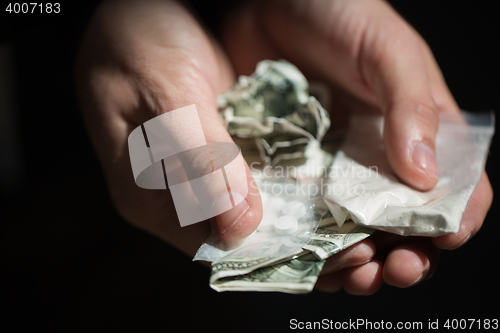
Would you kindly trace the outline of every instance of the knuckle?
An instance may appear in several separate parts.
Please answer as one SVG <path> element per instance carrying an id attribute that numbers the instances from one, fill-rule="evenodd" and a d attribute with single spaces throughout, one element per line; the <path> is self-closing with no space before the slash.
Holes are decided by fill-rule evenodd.
<path id="1" fill-rule="evenodd" d="M 416 118 L 417 122 L 423 125 L 427 128 L 437 131 L 439 121 L 439 117 L 435 107 L 423 101 L 416 101 L 413 106 L 411 110 L 412 110 L 412 117 Z"/>
<path id="2" fill-rule="evenodd" d="M 188 167 L 194 172 L 193 177 L 197 178 L 208 174 L 213 171 L 213 164 L 208 147 L 203 147 L 203 149 L 195 149 L 195 152 L 190 156 L 189 161 L 192 164 Z"/>
<path id="3" fill-rule="evenodd" d="M 159 69 L 152 69 L 146 68 L 140 70 L 140 90 L 142 91 L 143 101 L 146 106 L 146 110 L 154 117 L 190 104 L 203 105 L 215 105 L 215 98 L 212 93 L 212 89 L 199 69 L 189 61 L 185 60 L 174 60 L 178 56 L 173 56 L 169 61 L 169 65 Z"/>

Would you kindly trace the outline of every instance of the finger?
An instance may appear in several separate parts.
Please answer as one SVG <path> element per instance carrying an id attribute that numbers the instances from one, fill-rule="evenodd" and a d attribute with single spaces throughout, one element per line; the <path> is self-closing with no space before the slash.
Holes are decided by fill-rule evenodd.
<path id="1" fill-rule="evenodd" d="M 201 134 L 201 140 L 196 141 L 209 144 L 189 151 L 180 158 L 185 174 L 191 179 L 203 180 L 196 187 L 192 187 L 192 199 L 199 202 L 204 211 L 212 209 L 215 216 L 214 230 L 225 240 L 234 240 L 244 238 L 253 232 L 259 224 L 262 214 L 262 210 L 259 192 L 255 186 L 251 187 L 252 177 L 247 164 L 243 159 L 237 147 L 221 122 L 217 112 L 216 103 L 216 96 L 211 89 L 210 83 L 206 81 L 206 76 L 198 69 L 194 69 L 189 64 L 183 63 L 181 59 L 177 59 L 175 68 L 168 70 L 158 71 L 161 76 L 157 89 L 156 104 L 156 112 L 163 114 L 192 104 L 196 105 L 201 131 L 192 129 L 197 121 L 182 123 L 168 123 L 168 128 L 176 132 L 170 136 L 173 142 L 164 142 L 172 145 L 178 151 L 186 151 L 181 148 L 192 138 Z M 184 211 L 189 212 L 190 207 L 186 206 L 189 196 L 183 202 Z M 223 143 L 232 143 L 228 149 Z M 144 126 L 148 132 L 147 122 Z M 176 207 L 179 215 L 178 201 Z M 165 165 L 166 170 L 171 166 Z M 203 178 L 197 176 L 202 174 Z"/>
<path id="2" fill-rule="evenodd" d="M 459 247 L 466 243 L 470 238 L 478 232 L 492 203 L 493 193 L 491 185 L 485 172 L 483 172 L 481 179 L 462 217 L 460 230 L 456 233 L 433 238 L 433 242 L 438 248 L 445 249 L 454 249 Z M 447 86 L 434 58 L 427 44 L 422 40 L 422 45 L 424 52 L 431 79 L 431 86 L 436 104 L 440 112 L 447 112 L 453 114 L 460 115 L 459 108 Z M 452 120 L 465 124 L 467 123 L 462 117 L 453 117 Z"/>
<path id="3" fill-rule="evenodd" d="M 285 2 L 279 2 L 280 8 L 264 16 L 269 30 L 274 39 L 299 67 L 314 67 L 332 80 L 338 82 L 361 98 L 376 103 L 386 116 L 384 139 L 388 159 L 392 168 L 403 181 L 420 190 L 428 190 L 438 182 L 438 173 L 435 156 L 435 139 L 438 127 L 438 111 L 431 91 L 426 63 L 419 39 L 415 33 L 393 9 L 385 3 L 380 1 L 363 3 L 348 1 L 325 2 L 321 1 L 294 1 L 295 7 L 289 9 L 296 18 L 287 18 L 278 11 L 288 10 Z M 324 16 L 324 20 L 313 19 Z M 316 52 L 307 52 L 312 48 Z"/>
<path id="4" fill-rule="evenodd" d="M 427 190 L 433 187 L 438 181 L 438 172 L 435 154 L 435 140 L 439 123 L 438 111 L 431 92 L 425 59 L 419 41 L 410 29 L 404 22 L 394 19 L 393 26 L 388 32 L 378 26 L 373 29 L 367 29 L 367 35 L 363 47 L 365 51 L 361 58 L 363 69 L 370 86 L 374 88 L 381 104 L 382 109 L 385 115 L 384 142 L 388 159 L 392 167 L 399 177 L 410 185 L 421 190 Z"/>
<path id="5" fill-rule="evenodd" d="M 386 283 L 390 285 L 402 288 L 412 286 L 432 276 L 437 266 L 440 251 L 429 241 L 425 243 L 417 243 L 403 244 L 396 247 L 387 255 L 383 269 L 383 278 Z"/>
<path id="6" fill-rule="evenodd" d="M 424 58 L 428 72 L 430 86 L 436 107 L 440 113 L 450 112 L 458 115 L 460 109 L 449 89 L 446 83 L 443 75 L 430 48 L 420 35 L 419 37 L 416 31 L 415 34 L 419 39 Z"/>
<path id="7" fill-rule="evenodd" d="M 321 275 L 326 275 L 331 273 L 340 271 L 343 269 L 352 267 L 362 265 L 366 263 L 372 259 L 376 252 L 375 245 L 372 240 L 366 239 L 362 241 L 346 249 L 345 249 L 329 258 L 326 261 L 321 272 Z"/>
<path id="8" fill-rule="evenodd" d="M 343 272 L 341 271 L 342 272 L 337 272 L 331 273 L 324 275 L 319 276 L 315 285 L 315 289 L 319 290 L 323 292 L 332 293 L 339 291 L 342 287 L 343 281 Z"/>
<path id="9" fill-rule="evenodd" d="M 493 191 L 485 171 L 483 173 L 481 179 L 470 200 L 466 209 L 463 214 L 459 230 L 457 233 L 440 236 L 432 239 L 434 243 L 438 248 L 451 250 L 459 247 L 464 244 L 478 232 L 482 225 L 488 211 L 492 203 L 493 197 Z"/>
<path id="10" fill-rule="evenodd" d="M 385 232 L 375 232 L 370 238 L 374 243 L 376 247 L 377 254 L 384 253 L 386 254 L 395 247 L 402 244 L 409 243 L 419 243 L 423 242 L 424 243 L 429 241 L 427 237 L 415 236 L 404 236 L 396 234 Z"/>
<path id="11" fill-rule="evenodd" d="M 342 286 L 343 276 L 343 272 L 348 269 L 354 267 L 366 265 L 371 260 L 375 254 L 375 246 L 371 239 L 366 239 L 342 251 L 327 259 L 315 287 L 319 290 L 326 292 L 337 292 Z M 359 290 L 366 290 L 371 288 L 364 288 L 364 282 L 359 286 Z"/>
<path id="12" fill-rule="evenodd" d="M 215 223 L 211 223 L 214 229 L 224 241 L 231 242 L 240 240 L 251 234 L 258 226 L 262 219 L 262 202 L 260 197 L 260 193 L 251 174 L 250 168 L 246 164 L 246 175 L 237 175 L 248 184 L 248 193 L 244 201 L 243 201 L 234 208 L 228 211 L 223 213 L 215 218 Z"/>
<path id="13" fill-rule="evenodd" d="M 375 258 L 375 259 L 363 265 L 350 268 L 344 271 L 344 275 L 343 285 L 346 292 L 353 295 L 371 295 L 378 291 L 382 285 L 383 281 L 382 277 L 383 263 L 379 258 Z"/>
<path id="14" fill-rule="evenodd" d="M 221 41 L 227 54 L 231 61 L 236 73 L 240 75 L 251 75 L 255 70 L 256 65 L 259 61 L 268 59 L 271 60 L 277 60 L 281 58 L 280 52 L 270 40 L 265 32 L 260 26 L 258 8 L 260 2 L 252 1 L 246 1 L 235 6 L 225 15 L 226 19 L 222 23 L 220 34 Z"/>

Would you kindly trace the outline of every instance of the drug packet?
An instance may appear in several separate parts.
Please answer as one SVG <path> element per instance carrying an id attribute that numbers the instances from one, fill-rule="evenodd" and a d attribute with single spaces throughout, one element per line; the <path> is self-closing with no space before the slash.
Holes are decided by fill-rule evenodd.
<path id="1" fill-rule="evenodd" d="M 380 116 L 352 116 L 351 125 L 345 141 L 335 156 L 333 164 L 329 172 L 329 178 L 325 190 L 325 201 L 338 225 L 342 226 L 345 220 L 351 220 L 358 225 L 403 235 L 439 236 L 445 234 L 458 232 L 463 214 L 473 193 L 479 182 L 484 168 L 494 130 L 494 112 L 478 113 L 463 112 L 461 117 L 454 117 L 450 115 L 441 115 L 436 141 L 436 158 L 439 175 L 439 181 L 433 189 L 423 192 L 412 188 L 399 180 L 389 165 L 384 148 L 382 135 L 384 118 Z"/>
<path id="2" fill-rule="evenodd" d="M 253 173 L 255 183 L 259 189 L 263 205 L 263 218 L 258 227 L 250 236 L 238 243 L 229 244 L 221 239 L 217 233 L 213 232 L 197 251 L 193 260 L 202 260 L 210 262 L 226 261 L 233 259 L 252 258 L 256 259 L 267 258 L 286 258 L 303 252 L 303 248 L 313 236 L 321 219 L 328 211 L 321 195 L 312 196 L 308 193 L 303 193 L 300 183 L 285 177 L 268 177 L 261 173 Z"/>

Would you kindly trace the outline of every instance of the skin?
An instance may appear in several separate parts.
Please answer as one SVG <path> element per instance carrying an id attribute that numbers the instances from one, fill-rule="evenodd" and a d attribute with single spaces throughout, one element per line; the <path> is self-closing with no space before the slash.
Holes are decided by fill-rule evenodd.
<path id="1" fill-rule="evenodd" d="M 132 224 L 165 240 L 191 257 L 210 234 L 212 228 L 228 243 L 243 239 L 255 230 L 263 216 L 260 195 L 251 184 L 253 179 L 247 166 L 247 174 L 240 178 L 248 181 L 250 192 L 243 203 L 211 220 L 180 228 L 170 192 L 140 189 L 134 182 L 129 158 L 127 139 L 131 131 L 144 122 L 165 112 L 196 103 L 206 139 L 210 142 L 233 142 L 217 116 L 217 96 L 233 85 L 238 74 L 252 74 L 257 62 L 264 59 L 286 59 L 295 64 L 310 79 L 320 80 L 328 84 L 335 102 L 330 112 L 333 124 L 345 124 L 348 114 L 353 112 L 385 114 L 386 118 L 384 140 L 390 164 L 402 181 L 419 190 L 428 190 L 437 183 L 434 153 L 439 113 L 445 113 L 460 121 L 459 110 L 426 43 L 387 3 L 381 1 L 309 0 L 247 2 L 229 12 L 221 22 L 220 40 L 216 40 L 196 19 L 186 7 L 174 1 L 106 1 L 99 7 L 89 24 L 80 49 L 75 70 L 78 95 L 85 123 L 104 170 L 111 196 L 120 214 Z M 378 233 L 328 259 L 316 286 L 320 290 L 334 292 L 343 287 L 350 294 L 369 295 L 377 291 L 383 282 L 398 287 L 409 287 L 431 277 L 437 266 L 440 250 L 458 248 L 479 231 L 492 201 L 492 188 L 484 172 L 482 178 L 464 214 L 459 233 L 433 238 L 405 237 L 384 233 Z M 425 154 L 417 157 L 415 143 Z"/>

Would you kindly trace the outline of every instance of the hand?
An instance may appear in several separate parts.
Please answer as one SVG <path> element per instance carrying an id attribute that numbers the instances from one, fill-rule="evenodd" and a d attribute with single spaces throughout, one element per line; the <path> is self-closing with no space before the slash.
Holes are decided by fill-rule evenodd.
<path id="1" fill-rule="evenodd" d="M 420 36 L 386 3 L 381 1 L 323 0 L 293 0 L 289 1 L 264 1 L 259 4 L 249 3 L 229 14 L 225 25 L 221 31 L 222 42 L 237 74 L 250 74 L 259 60 L 284 58 L 295 64 L 310 79 L 322 80 L 330 85 L 334 102 L 330 111 L 333 124 L 344 123 L 349 112 L 381 113 L 385 114 L 384 141 L 390 164 L 399 177 L 409 185 L 421 190 L 428 190 L 438 182 L 435 155 L 435 139 L 438 127 L 438 113 L 448 113 L 458 116 L 460 110 L 447 87 L 430 49 Z M 433 238 L 405 237 L 384 233 L 376 234 L 363 242 L 344 251 L 328 260 L 316 285 L 318 289 L 334 291 L 343 286 L 349 292 L 355 294 L 370 294 L 376 291 L 383 281 L 393 286 L 408 287 L 430 277 L 436 268 L 440 249 L 453 249 L 461 246 L 479 230 L 492 201 L 492 188 L 484 172 L 482 178 L 464 214 L 459 233 Z"/>
<path id="2" fill-rule="evenodd" d="M 127 221 L 167 241 L 191 257 L 211 233 L 210 223 L 206 221 L 181 228 L 177 216 L 170 191 L 142 189 L 134 183 L 128 148 L 128 137 L 132 130 L 146 121 L 166 112 L 196 103 L 205 138 L 209 142 L 233 142 L 220 120 L 217 111 L 217 96 L 234 84 L 234 75 L 231 66 L 215 40 L 200 25 L 186 8 L 174 1 L 140 1 L 105 1 L 92 18 L 81 46 L 76 67 L 77 91 L 87 129 L 104 170 L 111 196 L 118 210 Z M 242 239 L 255 230 L 262 217 L 261 199 L 256 187 L 248 185 L 249 193 L 245 200 L 234 208 L 216 217 L 212 222 L 212 227 L 227 241 Z M 251 183 L 253 179 L 247 166 L 247 175 L 237 175 L 237 181 Z"/>

